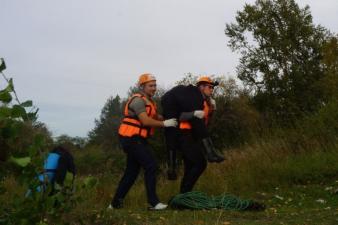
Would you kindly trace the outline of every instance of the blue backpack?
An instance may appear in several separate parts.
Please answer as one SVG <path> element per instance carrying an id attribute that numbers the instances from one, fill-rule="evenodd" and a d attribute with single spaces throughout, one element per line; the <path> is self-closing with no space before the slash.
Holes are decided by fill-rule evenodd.
<path id="1" fill-rule="evenodd" d="M 47 158 L 44 163 L 44 172 L 38 176 L 38 178 L 42 185 L 40 185 L 37 189 L 38 192 L 45 191 L 46 187 L 48 183 L 53 184 L 54 182 L 55 173 L 58 166 L 59 158 L 60 160 L 61 155 L 56 153 L 49 153 Z"/>

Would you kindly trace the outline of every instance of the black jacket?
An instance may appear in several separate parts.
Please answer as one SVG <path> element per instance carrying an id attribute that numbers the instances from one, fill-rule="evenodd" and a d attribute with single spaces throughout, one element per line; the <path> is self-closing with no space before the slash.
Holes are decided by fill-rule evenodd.
<path id="1" fill-rule="evenodd" d="M 181 112 L 191 112 L 197 110 L 203 110 L 204 97 L 200 91 L 196 86 L 190 85 L 186 86 L 182 85 L 178 85 L 173 88 L 167 92 L 162 96 L 161 101 L 163 112 L 164 119 L 176 118 L 179 119 Z M 192 132 L 195 138 L 201 139 L 205 138 L 209 136 L 207 130 L 206 126 L 203 120 L 198 118 L 194 118 L 189 121 L 192 126 Z"/>
<path id="2" fill-rule="evenodd" d="M 63 185 L 66 175 L 67 171 L 70 172 L 75 176 L 76 172 L 73 156 L 67 151 L 62 151 L 58 149 L 54 149 L 51 153 L 55 153 L 60 155 L 59 162 L 58 160 L 58 165 L 55 172 L 54 181 L 55 182 L 61 185 Z"/>

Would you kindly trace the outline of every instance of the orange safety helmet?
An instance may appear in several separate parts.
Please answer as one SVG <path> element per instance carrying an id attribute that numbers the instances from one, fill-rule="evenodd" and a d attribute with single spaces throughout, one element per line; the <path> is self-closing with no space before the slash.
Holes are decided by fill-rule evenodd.
<path id="1" fill-rule="evenodd" d="M 197 81 L 197 85 L 199 85 L 201 83 L 206 83 L 211 85 L 216 86 L 219 84 L 217 81 L 213 82 L 211 78 L 207 76 L 203 76 L 199 77 Z"/>
<path id="2" fill-rule="evenodd" d="M 138 82 L 139 87 L 140 86 L 148 82 L 152 81 L 156 81 L 155 75 L 154 77 L 153 75 L 149 73 L 145 73 L 145 74 L 140 75 Z"/>

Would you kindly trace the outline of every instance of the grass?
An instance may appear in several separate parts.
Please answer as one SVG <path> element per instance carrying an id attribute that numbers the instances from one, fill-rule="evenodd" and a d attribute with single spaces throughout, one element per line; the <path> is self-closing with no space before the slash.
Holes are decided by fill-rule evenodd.
<path id="1" fill-rule="evenodd" d="M 69 219 L 74 220 L 82 218 L 84 224 L 131 224 L 169 224 L 219 224 L 221 225 L 230 224 L 312 224 L 316 225 L 323 224 L 328 225 L 338 224 L 338 193 L 334 193 L 338 186 L 338 180 L 333 180 L 326 183 L 300 185 L 296 185 L 288 187 L 275 187 L 271 192 L 260 192 L 252 193 L 251 196 L 263 202 L 267 205 L 267 210 L 263 212 L 242 212 L 218 210 L 205 210 L 197 211 L 185 210 L 181 211 L 173 210 L 168 210 L 161 212 L 146 211 L 145 198 L 139 196 L 139 192 L 142 192 L 142 183 L 138 182 L 131 192 L 126 200 L 124 209 L 114 210 L 106 210 L 109 199 L 102 198 L 97 201 L 96 205 L 88 204 L 78 212 L 73 212 Z M 162 189 L 159 192 L 160 196 L 164 196 L 167 192 Z M 163 201 L 167 199 L 162 197 Z"/>
<path id="2" fill-rule="evenodd" d="M 125 208 L 118 210 L 106 210 L 121 176 L 111 170 L 95 174 L 97 182 L 94 186 L 85 185 L 86 176 L 78 176 L 75 196 L 80 198 L 77 204 L 70 212 L 63 215 L 63 221 L 72 224 L 86 224 L 90 225 L 117 224 L 124 225 L 149 224 L 195 224 L 199 225 L 208 224 L 215 224 L 219 225 L 236 224 L 244 225 L 249 224 L 257 225 L 272 224 L 311 224 L 315 225 L 322 224 L 329 225 L 338 224 L 338 148 L 333 146 L 331 150 L 321 151 L 314 149 L 296 153 L 289 151 L 287 146 L 282 143 L 274 143 L 263 142 L 226 152 L 226 161 L 220 164 L 209 164 L 207 169 L 196 185 L 195 190 L 203 191 L 210 195 L 216 195 L 224 193 L 231 193 L 243 198 L 247 198 L 257 200 L 267 205 L 267 209 L 263 212 L 243 212 L 219 210 L 207 210 L 195 211 L 187 210 L 179 211 L 170 209 L 162 212 L 156 212 L 148 211 L 147 208 L 143 178 L 140 176 L 125 200 Z M 3 182 L 8 191 L 0 196 L 0 200 L 3 205 L 9 204 L 13 199 L 24 195 L 26 188 L 19 185 L 14 177 L 7 177 Z M 159 176 L 158 191 L 161 201 L 166 202 L 179 191 L 179 181 L 166 181 L 164 171 Z M 109 167 L 114 163 L 108 162 Z"/>
<path id="3" fill-rule="evenodd" d="M 194 211 L 186 210 L 182 211 L 170 210 L 162 212 L 148 212 L 143 181 L 141 176 L 126 197 L 124 209 L 108 211 L 106 210 L 120 177 L 104 174 L 100 177 L 97 185 L 92 191 L 85 189 L 79 190 L 78 194 L 86 197 L 85 201 L 77 206 L 69 217 L 69 221 L 76 221 L 86 212 L 82 224 L 192 224 L 299 224 L 338 224 L 338 162 L 338 155 L 335 148 L 328 152 L 314 151 L 309 151 L 305 154 L 286 154 L 285 150 L 265 144 L 264 146 L 252 146 L 228 152 L 226 162 L 219 164 L 209 164 L 207 171 L 203 174 L 195 188 L 211 195 L 216 195 L 227 192 L 243 198 L 254 199 L 267 204 L 267 210 L 263 212 L 242 212 L 218 210 L 200 211 Z M 166 181 L 164 174 L 159 174 L 158 193 L 162 201 L 166 202 L 174 195 L 178 193 L 179 187 L 179 181 Z"/>

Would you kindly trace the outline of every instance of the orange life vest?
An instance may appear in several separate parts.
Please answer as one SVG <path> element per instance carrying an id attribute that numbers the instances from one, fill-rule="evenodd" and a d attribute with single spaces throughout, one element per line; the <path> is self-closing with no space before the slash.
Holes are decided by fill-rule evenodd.
<path id="1" fill-rule="evenodd" d="M 211 109 L 206 100 L 204 100 L 203 107 L 204 115 L 205 113 L 204 120 L 206 125 L 208 125 L 210 113 L 211 113 Z M 182 121 L 184 122 L 180 122 L 179 128 L 182 129 L 192 129 L 192 128 L 191 124 L 187 121 Z"/>
<path id="2" fill-rule="evenodd" d="M 139 97 L 143 99 L 145 103 L 147 115 L 152 118 L 155 118 L 157 114 L 157 109 L 156 104 L 152 101 L 148 99 L 143 95 L 139 93 L 136 93 L 130 98 L 126 104 L 124 111 L 124 117 L 119 128 L 119 134 L 122 136 L 127 137 L 131 137 L 137 135 L 146 138 L 154 134 L 154 129 L 153 127 L 149 127 L 143 126 L 141 122 L 137 116 L 129 116 L 129 105 L 131 102 L 135 97 Z"/>

